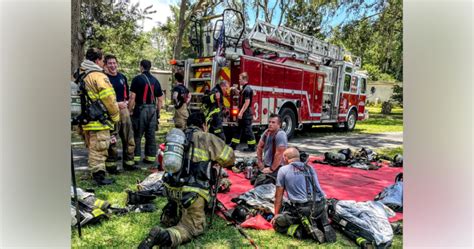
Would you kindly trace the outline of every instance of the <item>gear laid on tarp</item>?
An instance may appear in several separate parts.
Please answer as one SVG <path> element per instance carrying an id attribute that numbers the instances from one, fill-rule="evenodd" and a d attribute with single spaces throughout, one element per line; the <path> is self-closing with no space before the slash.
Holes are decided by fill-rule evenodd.
<path id="1" fill-rule="evenodd" d="M 344 149 L 335 152 L 325 152 L 323 160 L 318 160 L 312 161 L 316 163 L 327 164 L 332 166 L 341 167 L 351 167 L 366 170 L 376 170 L 380 168 L 380 162 L 377 158 L 377 154 L 371 150 L 366 148 L 362 148 L 359 150 L 354 152 L 350 148 Z"/>
<path id="2" fill-rule="evenodd" d="M 391 167 L 386 163 L 382 163 L 380 170 L 368 171 L 345 167 L 333 167 L 325 164 L 315 163 L 313 162 L 322 159 L 322 157 L 310 156 L 308 164 L 314 167 L 318 175 L 319 182 L 328 198 L 334 198 L 343 200 L 367 201 L 371 200 L 386 187 L 392 185 L 397 175 L 403 172 L 403 168 L 397 167 Z M 403 213 L 396 213 L 395 217 L 390 218 L 390 222 L 392 222 L 403 219 Z"/>
<path id="3" fill-rule="evenodd" d="M 383 191 L 378 194 L 374 199 L 374 200 L 378 201 L 377 200 L 381 202 L 396 212 L 403 212 L 403 181 L 397 181 L 396 183 L 383 189 Z"/>
<path id="4" fill-rule="evenodd" d="M 308 164 L 316 170 L 321 187 L 324 189 L 327 198 L 334 198 L 343 200 L 370 201 L 382 190 L 386 187 L 391 185 L 396 176 L 403 171 L 403 168 L 391 167 L 386 163 L 382 163 L 380 170 L 370 171 L 365 171 L 353 168 L 345 167 L 333 167 L 328 165 L 312 162 L 315 160 L 322 160 L 322 157 L 309 156 L 308 160 Z M 254 188 L 245 177 L 245 174 L 232 172 L 232 170 L 226 170 L 232 183 L 229 191 L 226 194 L 218 193 L 218 200 L 229 210 L 234 208 L 238 205 L 231 200 Z M 395 217 L 389 218 L 390 222 L 394 222 L 403 219 L 403 213 L 396 213 Z M 265 229 L 268 223 L 262 223 L 259 229 Z"/>
<path id="5" fill-rule="evenodd" d="M 395 214 L 392 210 L 379 201 L 374 201 L 358 202 L 350 200 L 343 200 L 329 199 L 328 204 L 329 216 L 336 228 L 337 228 L 360 246 L 366 248 L 370 245 L 374 246 L 377 248 L 390 248 L 393 238 L 393 231 L 388 219 L 390 217 L 394 216 Z"/>

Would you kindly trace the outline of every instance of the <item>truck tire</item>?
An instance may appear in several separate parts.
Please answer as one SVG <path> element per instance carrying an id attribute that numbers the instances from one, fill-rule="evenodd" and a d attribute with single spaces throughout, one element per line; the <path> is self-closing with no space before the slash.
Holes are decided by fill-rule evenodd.
<path id="1" fill-rule="evenodd" d="M 292 109 L 288 108 L 283 108 L 280 113 L 281 119 L 281 129 L 284 130 L 287 135 L 288 140 L 289 139 L 294 135 L 296 124 L 296 118 L 295 114 Z"/>
<path id="2" fill-rule="evenodd" d="M 357 120 L 357 113 L 352 109 L 349 114 L 347 120 L 344 124 L 344 130 L 347 131 L 352 131 L 355 127 Z"/>

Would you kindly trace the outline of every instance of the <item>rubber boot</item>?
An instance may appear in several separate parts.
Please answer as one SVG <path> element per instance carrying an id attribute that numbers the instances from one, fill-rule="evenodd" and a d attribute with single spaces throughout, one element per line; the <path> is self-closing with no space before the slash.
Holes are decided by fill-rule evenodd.
<path id="1" fill-rule="evenodd" d="M 138 166 L 134 165 L 128 165 L 124 163 L 123 166 L 124 171 L 134 171 L 142 169 Z"/>
<path id="2" fill-rule="evenodd" d="M 326 241 L 326 242 L 331 243 L 336 242 L 337 238 L 336 233 L 332 226 L 330 224 L 326 224 L 324 227 L 324 233 Z"/>
<path id="3" fill-rule="evenodd" d="M 143 240 L 138 247 L 138 249 L 150 249 L 154 246 L 156 245 L 161 246 L 170 246 L 172 242 L 169 233 L 165 230 L 157 226 L 150 230 L 148 237 Z"/>
<path id="4" fill-rule="evenodd" d="M 113 179 L 109 179 L 105 178 L 105 172 L 103 171 L 99 171 L 97 172 L 92 174 L 94 180 L 97 184 L 97 185 L 101 186 L 105 185 L 109 185 L 113 183 L 114 183 L 114 181 Z"/>
<path id="5" fill-rule="evenodd" d="M 120 173 L 119 172 L 116 166 L 107 166 L 106 169 L 106 171 L 110 174 L 116 175 Z"/>

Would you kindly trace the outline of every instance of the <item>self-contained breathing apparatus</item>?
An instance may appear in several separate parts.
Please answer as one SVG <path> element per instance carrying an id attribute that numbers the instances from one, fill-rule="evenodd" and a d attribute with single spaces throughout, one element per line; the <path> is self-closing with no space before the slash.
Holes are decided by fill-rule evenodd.
<path id="1" fill-rule="evenodd" d="M 92 121 L 97 121 L 114 129 L 114 124 L 110 121 L 107 109 L 100 99 L 94 100 L 96 101 L 91 100 L 87 93 L 87 91 L 84 80 L 90 73 L 95 72 L 101 72 L 99 71 L 93 71 L 95 70 L 82 73 L 78 71 L 74 74 L 75 82 L 79 88 L 76 94 L 79 94 L 80 100 L 80 113 L 76 116 L 72 116 L 72 125 L 84 125 Z"/>
<path id="2" fill-rule="evenodd" d="M 196 199 L 198 195 L 202 197 L 209 203 L 209 191 L 211 176 L 210 161 L 192 162 L 195 148 L 192 140 L 193 134 L 198 128 L 192 127 L 185 129 L 186 133 L 179 129 L 173 128 L 166 137 L 165 151 L 163 158 L 163 166 L 166 173 L 163 177 L 164 187 L 164 195 L 173 200 L 179 203 L 185 208 L 189 207 Z"/>

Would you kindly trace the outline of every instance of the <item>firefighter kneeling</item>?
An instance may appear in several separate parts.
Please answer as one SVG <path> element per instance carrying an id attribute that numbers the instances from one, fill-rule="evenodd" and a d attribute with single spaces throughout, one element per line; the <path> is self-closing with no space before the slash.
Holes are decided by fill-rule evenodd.
<path id="1" fill-rule="evenodd" d="M 300 239 L 309 237 L 320 243 L 336 241 L 336 235 L 334 230 L 329 223 L 325 195 L 320 186 L 318 180 L 316 173 L 313 168 L 300 161 L 300 156 L 297 148 L 289 148 L 284 151 L 283 157 L 286 165 L 280 168 L 277 176 L 275 198 L 275 217 L 272 221 L 273 226 L 276 231 Z M 291 204 L 285 204 L 281 210 L 283 193 L 286 189 Z"/>
<path id="2" fill-rule="evenodd" d="M 164 193 L 168 200 L 161 218 L 161 224 L 167 229 L 157 226 L 152 228 L 147 238 L 140 243 L 139 248 L 151 248 L 155 245 L 167 247 L 175 247 L 203 233 L 206 225 L 205 209 L 210 200 L 210 171 L 211 163 L 217 163 L 221 166 L 226 167 L 232 166 L 235 158 L 233 150 L 215 135 L 208 133 L 204 114 L 199 111 L 190 115 L 187 121 L 188 128 L 183 132 L 178 129 L 172 129 L 166 136 L 166 148 L 163 160 L 163 165 L 166 172 L 163 178 L 165 188 Z"/>

